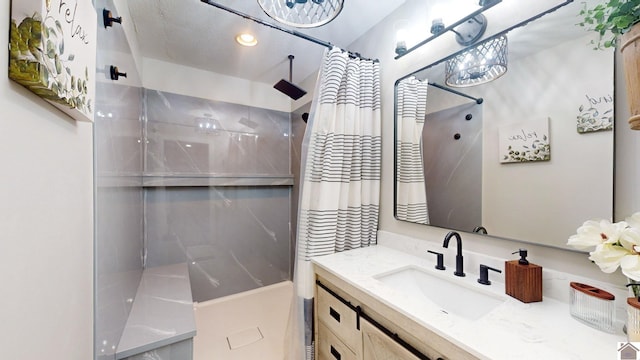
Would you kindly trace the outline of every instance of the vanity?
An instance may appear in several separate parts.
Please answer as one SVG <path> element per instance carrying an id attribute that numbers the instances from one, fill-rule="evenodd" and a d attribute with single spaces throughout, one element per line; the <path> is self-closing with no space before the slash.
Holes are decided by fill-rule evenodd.
<path id="1" fill-rule="evenodd" d="M 493 238 L 518 241 L 506 256 L 526 243 L 567 250 L 566 241 L 587 218 L 613 218 L 613 186 L 614 140 L 613 124 L 614 53 L 596 52 L 586 45 L 591 40 L 575 25 L 581 2 L 566 1 L 555 8 L 399 78 L 394 86 L 394 218 L 400 221 L 474 234 L 473 241 Z M 500 258 L 464 251 L 465 277 L 454 276 L 454 249 L 442 249 L 443 237 L 418 240 L 379 230 L 378 245 L 314 258 L 316 359 L 324 360 L 347 360 L 418 359 L 445 360 L 489 359 L 493 360 L 530 359 L 595 360 L 619 358 L 620 343 L 628 341 L 623 331 L 627 293 L 622 287 L 543 267 L 543 302 L 524 303 L 505 294 L 504 261 L 518 258 Z M 569 283 L 574 281 L 598 287 L 615 294 L 616 333 L 607 333 L 588 326 L 570 316 Z M 485 51 L 483 57 L 475 58 L 476 49 L 495 49 L 489 45 L 507 35 L 509 48 L 508 73 L 493 80 L 456 90 L 447 81 L 457 59 L 494 60 L 499 51 Z M 489 273 L 490 286 L 478 283 L 480 264 L 504 271 Z M 435 270 L 436 259 L 428 250 L 445 252 L 445 270 Z M 533 148 L 546 156 L 517 157 Z M 579 171 L 592 172 L 593 168 L 601 169 L 597 176 Z M 469 73 L 469 79 L 475 79 L 484 73 Z"/>
<path id="2" fill-rule="evenodd" d="M 619 342 L 627 342 L 620 321 L 617 333 L 611 334 L 594 329 L 570 317 L 568 302 L 561 295 L 569 292 L 568 281 L 585 280 L 575 276 L 544 269 L 546 282 L 543 302 L 525 304 L 505 294 L 503 278 L 498 274 L 490 274 L 492 284 L 487 286 L 478 283 L 477 262 L 501 261 L 497 259 L 482 259 L 482 255 L 465 253 L 466 277 L 453 276 L 453 267 L 448 264 L 446 270 L 436 270 L 432 257 L 415 250 L 419 247 L 439 246 L 440 238 L 430 242 L 416 240 L 406 251 L 400 250 L 384 238 L 394 238 L 394 234 L 382 234 L 381 244 L 313 259 L 316 283 L 315 324 L 317 359 L 323 360 L 366 359 L 430 359 L 434 360 L 463 359 L 599 359 L 615 358 Z M 437 285 L 431 283 L 420 289 L 420 282 L 439 281 Z M 618 292 L 616 298 L 624 301 L 625 293 Z M 429 292 L 429 286 L 438 290 Z"/>

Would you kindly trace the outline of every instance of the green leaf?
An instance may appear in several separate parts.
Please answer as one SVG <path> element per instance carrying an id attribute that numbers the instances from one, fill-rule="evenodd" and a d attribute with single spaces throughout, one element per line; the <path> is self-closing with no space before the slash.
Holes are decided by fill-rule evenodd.
<path id="1" fill-rule="evenodd" d="M 61 74 L 62 72 L 62 65 L 60 61 L 59 57 L 56 53 L 55 58 L 55 66 L 57 74 Z"/>
<path id="2" fill-rule="evenodd" d="M 598 10 L 593 14 L 593 18 L 600 23 L 604 18 L 604 11 L 600 10 Z"/>
<path id="3" fill-rule="evenodd" d="M 70 54 L 67 59 L 69 61 L 73 61 L 75 59 L 75 55 L 74 54 Z"/>
<path id="4" fill-rule="evenodd" d="M 56 20 L 55 23 L 55 25 L 58 31 L 62 34 L 63 34 L 63 30 L 61 24 L 59 20 Z"/>
<path id="5" fill-rule="evenodd" d="M 620 16 L 616 17 L 613 21 L 615 25 L 618 29 L 625 29 L 631 26 L 635 19 L 632 15 L 623 15 L 625 16 Z"/>
<path id="6" fill-rule="evenodd" d="M 49 74 L 48 70 L 45 66 L 41 66 L 40 69 L 41 75 L 43 80 L 44 78 L 45 80 L 45 84 L 49 85 L 48 84 L 48 80 L 50 75 Z"/>
<path id="7" fill-rule="evenodd" d="M 52 41 L 48 40 L 47 43 L 47 52 L 46 50 L 47 55 L 50 59 L 54 59 L 56 55 L 55 50 L 55 46 Z"/>

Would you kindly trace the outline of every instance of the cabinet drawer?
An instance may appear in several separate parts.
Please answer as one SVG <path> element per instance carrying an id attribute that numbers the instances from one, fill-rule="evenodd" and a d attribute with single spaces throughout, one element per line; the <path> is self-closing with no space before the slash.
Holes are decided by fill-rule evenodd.
<path id="1" fill-rule="evenodd" d="M 353 351 L 356 352 L 361 343 L 361 337 L 360 332 L 357 327 L 357 313 L 351 309 L 339 300 L 320 287 L 317 287 L 317 317 L 320 323 L 324 323 L 329 330 L 330 330 Z"/>
<path id="2" fill-rule="evenodd" d="M 357 355 L 341 341 L 321 322 L 318 325 L 318 360 L 357 360 Z"/>
<path id="3" fill-rule="evenodd" d="M 382 360 L 386 359 L 403 360 L 421 360 L 408 350 L 397 343 L 391 338 L 362 318 L 361 323 L 363 342 L 363 358 L 369 360 Z"/>

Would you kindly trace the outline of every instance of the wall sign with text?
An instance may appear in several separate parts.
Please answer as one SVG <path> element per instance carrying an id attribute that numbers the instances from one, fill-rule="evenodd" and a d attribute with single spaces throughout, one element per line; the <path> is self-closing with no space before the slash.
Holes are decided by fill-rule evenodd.
<path id="1" fill-rule="evenodd" d="M 499 128 L 499 140 L 500 162 L 503 163 L 524 162 L 539 161 L 546 161 L 550 160 L 549 119 L 539 120 L 512 124 L 503 126 Z"/>
<path id="2" fill-rule="evenodd" d="M 10 36 L 9 77 L 49 102 L 76 120 L 85 121 L 93 121 L 95 101 L 95 78 L 97 16 L 91 0 L 13 0 L 12 5 Z"/>

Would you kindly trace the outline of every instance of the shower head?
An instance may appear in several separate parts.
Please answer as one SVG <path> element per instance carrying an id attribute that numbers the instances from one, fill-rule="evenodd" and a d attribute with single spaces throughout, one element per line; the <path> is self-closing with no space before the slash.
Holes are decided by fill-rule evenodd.
<path id="1" fill-rule="evenodd" d="M 274 88 L 285 94 L 290 97 L 294 100 L 296 100 L 300 98 L 306 94 L 306 91 L 297 86 L 289 81 L 283 79 L 274 85 Z"/>
<path id="2" fill-rule="evenodd" d="M 289 75 L 289 79 L 288 81 L 284 79 L 281 80 L 273 86 L 276 89 L 288 96 L 294 100 L 298 99 L 305 95 L 307 92 L 301 88 L 294 84 L 292 82 L 293 61 L 294 57 L 293 54 L 288 56 L 290 62 Z"/>

